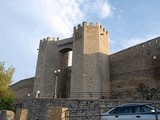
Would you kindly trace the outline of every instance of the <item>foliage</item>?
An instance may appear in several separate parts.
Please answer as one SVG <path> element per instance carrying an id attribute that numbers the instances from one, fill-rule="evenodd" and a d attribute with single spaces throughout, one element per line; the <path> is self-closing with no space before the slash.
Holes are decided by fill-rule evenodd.
<path id="1" fill-rule="evenodd" d="M 5 69 L 4 64 L 4 62 L 0 62 L 0 109 L 9 109 L 11 108 L 11 104 L 13 100 L 14 96 L 13 92 L 12 91 L 9 86 L 12 82 L 12 77 L 15 70 L 13 67 L 9 67 L 8 69 Z"/>
<path id="2" fill-rule="evenodd" d="M 136 91 L 141 94 L 143 99 L 148 100 L 154 99 L 153 98 L 154 96 L 159 90 L 155 88 L 150 88 L 149 86 L 142 83 L 140 83 L 138 87 L 137 89 L 136 87 Z"/>
<path id="3" fill-rule="evenodd" d="M 0 98 L 0 109 L 7 110 L 11 110 L 12 108 L 12 106 L 13 98 Z"/>

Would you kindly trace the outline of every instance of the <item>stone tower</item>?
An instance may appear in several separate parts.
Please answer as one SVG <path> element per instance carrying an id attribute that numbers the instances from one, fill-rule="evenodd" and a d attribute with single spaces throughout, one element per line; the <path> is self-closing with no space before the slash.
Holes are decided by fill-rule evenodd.
<path id="1" fill-rule="evenodd" d="M 37 64 L 36 73 L 34 82 L 34 86 L 33 90 L 34 94 L 37 98 L 37 96 L 45 97 L 49 97 L 53 96 L 54 90 L 54 77 L 55 77 L 53 73 L 54 73 L 53 69 L 58 67 L 58 59 L 57 55 L 58 51 L 56 46 L 54 38 L 51 42 L 49 38 L 48 38 L 40 41 L 38 57 Z M 40 95 L 37 95 L 38 94 Z"/>
<path id="2" fill-rule="evenodd" d="M 92 97 L 99 97 L 103 96 L 98 93 L 106 92 L 110 92 L 110 88 L 109 67 L 109 35 L 107 31 L 100 25 L 97 23 L 94 27 L 93 23 L 90 23 L 88 27 L 85 21 L 82 26 L 78 24 L 78 28 L 74 27 L 73 42 L 73 59 L 72 63 L 71 82 L 71 97 L 74 98 L 78 93 L 78 97 L 83 98 L 90 97 L 88 96 L 89 94 L 87 93 L 93 93 Z"/>
<path id="3" fill-rule="evenodd" d="M 38 58 L 35 78 L 34 83 L 33 92 L 36 97 L 53 97 L 56 90 L 58 95 L 62 94 L 62 97 L 69 97 L 68 95 L 73 98 L 81 97 L 82 98 L 87 98 L 89 94 L 87 93 L 93 93 L 92 97 L 103 97 L 99 93 L 106 92 L 110 92 L 109 66 L 109 34 L 101 25 L 97 24 L 94 26 L 92 22 L 88 25 L 84 22 L 82 26 L 80 25 L 76 28 L 75 26 L 74 30 L 73 37 L 62 40 L 56 40 L 48 38 L 40 41 Z M 69 71 L 68 62 L 68 51 L 73 51 L 73 54 L 71 71 Z M 62 70 L 61 71 L 58 76 L 58 79 L 56 83 L 56 75 L 53 71 L 58 69 Z"/>

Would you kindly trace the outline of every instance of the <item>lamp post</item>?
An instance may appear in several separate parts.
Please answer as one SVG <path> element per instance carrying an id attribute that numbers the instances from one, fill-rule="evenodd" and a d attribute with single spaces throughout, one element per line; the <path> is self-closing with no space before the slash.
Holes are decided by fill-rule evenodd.
<path id="1" fill-rule="evenodd" d="M 55 69 L 54 73 L 56 77 L 55 84 L 55 85 L 54 98 L 57 98 L 57 81 L 60 71 L 60 69 L 56 70 Z"/>

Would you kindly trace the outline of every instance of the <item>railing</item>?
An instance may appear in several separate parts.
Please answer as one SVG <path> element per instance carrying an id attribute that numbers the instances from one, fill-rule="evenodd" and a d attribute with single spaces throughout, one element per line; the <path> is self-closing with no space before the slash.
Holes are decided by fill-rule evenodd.
<path id="1" fill-rule="evenodd" d="M 61 92 L 58 96 L 57 94 L 58 98 L 62 98 L 77 99 L 108 99 L 115 100 L 113 99 L 126 100 L 132 100 L 130 99 L 135 100 L 160 100 L 160 92 L 155 93 L 153 92 L 140 93 L 134 92 L 130 93 L 122 92 L 74 92 L 66 94 L 61 94 Z"/>

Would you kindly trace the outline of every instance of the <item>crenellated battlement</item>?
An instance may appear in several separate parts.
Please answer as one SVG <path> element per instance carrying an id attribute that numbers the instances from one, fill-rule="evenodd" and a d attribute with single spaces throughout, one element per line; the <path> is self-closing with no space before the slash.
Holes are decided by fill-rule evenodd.
<path id="1" fill-rule="evenodd" d="M 40 40 L 40 44 L 41 43 L 54 42 L 58 42 L 59 41 L 59 37 L 58 36 L 56 40 L 55 37 L 46 37 L 48 38 L 44 38 Z"/>
<path id="2" fill-rule="evenodd" d="M 47 43 L 49 41 L 55 41 L 55 38 L 53 37 L 49 37 L 45 38 L 43 38 L 43 39 L 39 41 L 42 43 Z"/>
<path id="3" fill-rule="evenodd" d="M 60 50 L 66 47 L 66 46 L 72 49 L 73 41 L 73 37 L 68 38 L 59 40 L 59 36 L 55 41 L 55 38 L 53 37 L 46 37 L 48 38 L 43 38 L 43 40 L 40 40 L 40 44 L 38 49 L 36 49 L 41 51 L 42 49 L 42 51 L 48 48 L 48 47 L 52 47 L 57 46 L 58 49 Z"/>
<path id="4" fill-rule="evenodd" d="M 127 55 L 128 54 L 132 54 L 146 50 L 151 49 L 151 48 L 154 49 L 160 49 L 160 37 L 159 37 L 152 39 L 143 43 L 130 47 L 121 51 L 117 52 L 113 54 L 112 53 L 110 57 L 112 58 L 117 57 L 123 57 Z"/>
<path id="5" fill-rule="evenodd" d="M 74 31 L 76 31 L 82 28 L 81 24 L 79 24 L 79 25 L 74 27 Z"/>
<path id="6" fill-rule="evenodd" d="M 86 32 L 90 32 L 91 33 L 92 31 L 93 34 L 97 32 L 100 34 L 98 35 L 108 35 L 108 31 L 98 23 L 97 22 L 94 26 L 93 22 L 90 22 L 88 25 L 87 22 L 82 22 L 84 23 L 80 24 L 79 25 L 74 27 L 74 32 L 73 37 L 74 35 L 76 39 L 78 39 L 82 37 L 85 31 Z"/>
<path id="7" fill-rule="evenodd" d="M 97 22 L 94 26 L 93 22 L 90 22 L 88 25 L 87 22 L 83 22 L 82 25 L 80 24 L 74 27 L 74 32 L 81 31 L 83 27 L 84 28 L 89 28 L 87 29 L 91 28 L 95 28 L 93 27 L 99 28 L 99 30 L 105 32 L 107 34 L 108 34 L 108 30 L 107 32 L 104 27 L 101 27 L 103 26 L 98 23 Z"/>

